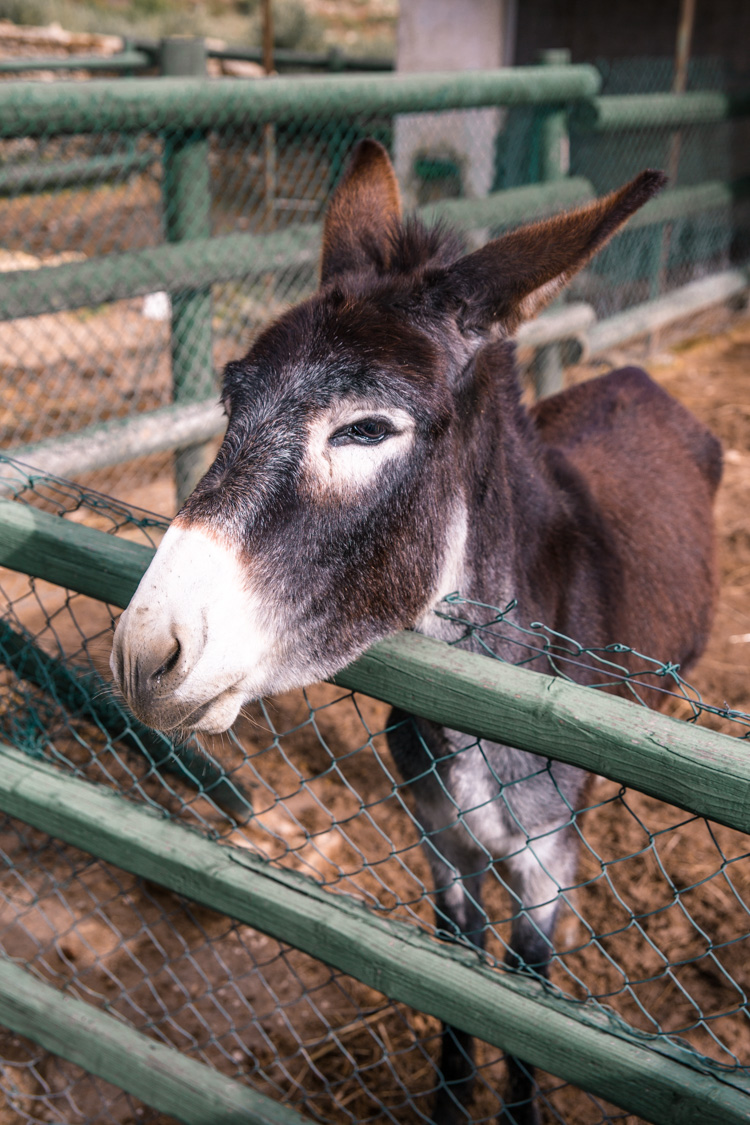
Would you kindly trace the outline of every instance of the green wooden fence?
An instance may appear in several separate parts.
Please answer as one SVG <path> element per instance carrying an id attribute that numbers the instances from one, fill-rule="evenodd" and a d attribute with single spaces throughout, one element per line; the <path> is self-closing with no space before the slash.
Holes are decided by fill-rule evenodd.
<path id="1" fill-rule="evenodd" d="M 0 320 L 93 306 L 165 289 L 172 297 L 171 359 L 175 404 L 187 411 L 213 394 L 211 286 L 228 281 L 262 279 L 293 267 L 313 272 L 321 233 L 315 222 L 258 233 L 211 236 L 210 222 L 209 136 L 265 125 L 309 134 L 314 122 L 325 122 L 333 149 L 353 119 L 389 120 L 401 114 L 490 107 L 531 107 L 539 118 L 535 136 L 538 183 L 490 193 L 486 198 L 451 200 L 425 208 L 429 219 L 442 215 L 464 229 L 490 230 L 547 215 L 594 196 L 594 187 L 582 177 L 570 176 L 562 155 L 567 144 L 602 132 L 707 127 L 748 116 L 750 96 L 731 96 L 718 92 L 600 96 L 600 75 L 593 66 L 564 64 L 564 53 L 550 52 L 542 65 L 462 74 L 398 74 L 279 78 L 267 81 L 208 81 L 200 75 L 206 57 L 202 42 L 166 41 L 161 48 L 163 77 L 54 84 L 19 82 L 0 84 L 0 138 L 64 138 L 111 131 L 124 138 L 144 133 L 161 139 L 161 153 L 137 152 L 94 158 L 97 175 L 135 173 L 161 161 L 165 224 L 163 244 L 153 248 L 108 254 L 85 261 L 0 274 Z M 689 314 L 726 299 L 728 285 L 736 296 L 748 287 L 745 273 L 735 270 L 693 292 L 659 295 L 609 323 L 596 323 L 592 313 L 582 331 L 578 311 L 555 310 L 554 340 L 574 340 L 573 356 L 608 348 L 638 333 L 652 331 L 684 312 Z M 632 228 L 661 230 L 664 224 L 733 206 L 750 195 L 750 179 L 744 177 L 670 189 L 639 213 Z M 30 170 L 21 165 L 0 168 L 0 195 L 94 181 L 94 167 L 79 159 L 68 166 L 59 160 Z M 201 470 L 200 445 L 206 434 L 196 434 L 195 445 L 186 440 L 183 426 L 177 439 L 187 451 L 177 464 L 180 497 L 189 492 Z M 559 362 L 537 367 L 538 390 L 545 393 L 560 384 Z M 44 466 L 45 450 L 37 444 L 16 448 L 17 454 Z M 535 345 L 533 325 L 527 340 L 550 356 L 551 340 Z M 79 434 L 82 448 L 97 440 L 96 431 Z M 155 426 L 163 445 L 165 429 Z M 140 453 L 154 451 L 146 442 Z"/>
<path id="2" fill-rule="evenodd" d="M 221 844 L 105 788 L 76 778 L 5 744 L 0 746 L 0 810 L 57 838 L 293 945 L 397 1000 L 442 1019 L 631 1112 L 663 1125 L 727 1125 L 746 1121 L 750 1112 L 750 1077 L 713 1064 L 678 1041 L 642 1034 L 598 1005 L 577 1003 L 544 984 L 490 968 L 469 948 L 439 942 L 411 925 L 378 917 L 360 902 L 325 891 L 309 878 L 276 867 L 242 849 Z M 456 729 L 578 765 L 741 831 L 750 832 L 750 766 L 743 741 L 675 720 L 587 688 L 459 650 L 407 632 L 377 644 L 336 678 L 337 683 Z M 219 1074 L 27 974 L 20 966 L 0 962 L 0 1022 L 191 1125 L 255 1122 L 289 1125 L 303 1120 L 297 1112 Z M 10 500 L 0 501 L 0 565 L 119 606 L 126 605 L 151 557 L 152 550 Z"/>

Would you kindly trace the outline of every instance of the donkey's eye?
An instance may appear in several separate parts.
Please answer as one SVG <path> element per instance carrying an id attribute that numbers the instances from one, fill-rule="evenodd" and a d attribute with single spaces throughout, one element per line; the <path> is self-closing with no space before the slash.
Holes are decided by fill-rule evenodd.
<path id="1" fill-rule="evenodd" d="M 357 441 L 368 443 L 376 443 L 382 441 L 391 431 L 389 424 L 381 419 L 366 419 L 349 427 L 347 432 L 349 437 Z"/>
<path id="2" fill-rule="evenodd" d="M 352 442 L 369 445 L 380 443 L 394 432 L 392 425 L 387 420 L 380 418 L 365 418 L 338 431 L 331 438 L 331 442 L 337 445 Z"/>

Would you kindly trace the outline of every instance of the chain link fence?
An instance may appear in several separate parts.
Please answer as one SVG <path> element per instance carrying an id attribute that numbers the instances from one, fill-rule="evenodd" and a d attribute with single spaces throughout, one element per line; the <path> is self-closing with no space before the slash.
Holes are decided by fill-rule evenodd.
<path id="1" fill-rule="evenodd" d="M 5 82 L 0 89 L 3 125 L 0 147 L 0 379 L 3 385 L 0 445 L 35 462 L 38 444 L 105 424 L 111 437 L 118 423 L 170 407 L 211 402 L 223 364 L 245 352 L 262 325 L 316 286 L 318 240 L 326 202 L 357 139 L 373 135 L 390 149 L 408 206 L 458 224 L 473 245 L 505 228 L 606 192 L 646 166 L 665 167 L 672 176 L 671 193 L 647 207 L 577 281 L 565 300 L 574 308 L 588 307 L 588 325 L 649 304 L 699 278 L 725 275 L 747 259 L 747 130 L 739 80 L 716 61 L 694 60 L 684 96 L 669 95 L 672 60 L 642 59 L 568 67 L 558 51 L 545 67 L 508 70 L 517 85 L 488 92 L 469 74 L 426 84 L 425 76 L 197 82 L 184 78 L 121 78 L 99 83 L 56 82 L 51 98 L 48 84 Z M 171 453 L 139 434 L 117 453 L 105 487 L 118 493 L 171 467 Z M 200 50 L 184 45 L 165 70 L 175 74 L 198 73 L 205 62 Z M 199 452 L 184 459 L 187 488 L 204 462 Z M 746 279 L 732 275 L 726 295 L 740 294 Z M 208 412 L 203 427 L 218 433 L 222 421 Z M 101 469 L 107 457 L 88 458 L 89 469 Z M 81 475 L 81 465 L 74 462 L 63 475 Z M 598 340 L 600 349 L 611 347 L 612 333 Z M 175 431 L 172 449 L 186 439 Z"/>
<path id="2" fill-rule="evenodd" d="M 687 205 L 683 214 L 675 213 L 672 223 L 646 223 L 636 220 L 592 262 L 586 274 L 575 285 L 573 294 L 592 303 L 601 319 L 656 297 L 695 279 L 726 268 L 733 261 L 745 261 L 748 211 L 743 188 L 704 208 L 697 194 L 690 203 L 690 190 L 705 184 L 739 181 L 748 175 L 743 141 L 746 124 L 736 121 L 688 124 L 678 129 L 638 119 L 638 100 L 669 95 L 673 82 L 674 61 L 666 58 L 633 58 L 612 60 L 597 59 L 594 64 L 602 79 L 600 97 L 630 99 L 634 111 L 630 123 L 622 118 L 617 126 L 596 131 L 574 130 L 570 145 L 570 174 L 588 178 L 598 195 L 610 191 L 631 177 L 637 168 L 659 167 L 670 176 L 669 190 L 680 192 Z M 535 126 L 527 110 L 513 110 L 498 144 L 498 175 L 503 186 L 517 186 L 539 174 L 527 141 Z M 686 93 L 731 94 L 745 87 L 747 81 L 719 59 L 697 58 L 690 63 Z"/>
<path id="3" fill-rule="evenodd" d="M 59 85 L 55 108 L 27 84 L 3 83 L 0 134 L 0 445 L 29 454 L 44 443 L 100 427 L 102 445 L 111 447 L 123 424 L 179 405 L 209 418 L 223 364 L 243 353 L 268 319 L 315 289 L 320 228 L 327 200 L 357 139 L 373 135 L 391 151 L 408 205 L 461 225 L 471 246 L 514 224 L 611 189 L 647 165 L 670 168 L 673 194 L 619 237 L 579 279 L 566 300 L 604 322 L 707 276 L 724 275 L 747 261 L 747 124 L 735 116 L 741 85 L 720 63 L 693 62 L 682 117 L 637 99 L 669 93 L 672 61 L 641 59 L 582 68 L 551 67 L 546 96 L 538 69 L 530 93 L 439 110 L 440 94 L 424 94 L 425 107 L 381 93 L 362 110 L 362 86 L 332 86 L 330 96 L 281 94 L 275 108 L 260 87 L 251 103 L 246 82 L 225 82 L 222 98 L 162 97 L 157 79 L 108 82 L 83 116 Z M 320 1122 L 428 1121 L 437 1084 L 440 1022 L 310 955 L 7 816 L 0 827 L 0 945 L 38 978 Z M 175 746 L 137 724 L 110 693 L 107 662 L 116 608 L 5 569 L 0 584 L 8 608 L 0 622 L 0 737 L 62 773 L 98 783 L 217 840 L 434 935 L 433 886 L 410 799 L 387 754 L 388 705 L 327 684 L 249 707 L 231 734 Z M 566 888 L 551 972 L 553 990 L 598 1008 L 616 1029 L 625 1021 L 647 1043 L 675 1046 L 739 1083 L 750 1077 L 750 1033 L 746 1008 L 749 888 L 746 835 L 599 777 L 574 822 L 582 846 L 575 884 Z M 596 667 L 603 688 L 626 679 L 635 702 L 668 693 L 668 713 L 746 739 L 750 717 L 704 701 L 673 667 L 615 649 L 597 653 L 543 628 L 529 633 L 514 625 L 513 608 L 469 606 L 456 597 L 440 608 L 480 640 L 484 630 L 500 630 L 515 641 L 519 663 L 564 675 L 574 661 Z M 124 497 L 142 482 L 171 477 L 178 438 L 139 444 L 79 469 L 80 485 L 2 465 L 3 488 L 23 504 L 140 544 L 158 544 L 166 521 L 88 488 L 89 481 Z M 22 1037 L 0 1030 L 0 1123 L 163 1122 L 173 1119 Z M 589 1125 L 634 1117 L 554 1076 L 539 1074 L 543 1120 Z M 488 856 L 486 915 L 489 964 L 502 963 L 516 906 Z M 471 1120 L 495 1120 L 505 1079 L 502 1051 L 482 1043 Z M 623 96 L 636 108 L 609 127 L 585 117 L 592 101 Z M 177 461 L 184 483 L 203 464 L 205 431 Z M 589 75 L 577 94 L 564 86 L 563 69 Z M 162 512 L 175 510 L 172 487 L 157 493 Z M 139 83 L 153 83 L 139 103 Z"/>
<path id="4" fill-rule="evenodd" d="M 110 692 L 107 664 L 116 608 L 20 573 L 1 570 L 0 588 L 7 607 L 0 625 L 0 738 L 67 776 L 89 780 L 276 868 L 300 873 L 327 890 L 432 935 L 449 938 L 435 921 L 432 882 L 408 791 L 397 775 L 388 751 L 389 706 L 327 683 L 249 706 L 231 732 L 175 746 L 139 725 Z M 26 966 L 34 976 L 238 1081 L 321 1122 L 427 1122 L 438 1085 L 439 1022 L 311 956 L 8 816 L 0 828 L 0 941 L 6 957 Z M 747 1011 L 750 874 L 745 834 L 598 777 L 572 821 L 581 846 L 577 876 L 564 892 L 551 969 L 552 992 L 592 1006 L 616 1032 L 623 1028 L 659 1049 L 676 1049 L 730 1085 L 750 1078 L 750 1028 Z M 634 702 L 666 694 L 668 713 L 742 739 L 750 738 L 750 716 L 704 701 L 675 668 L 615 646 L 595 651 L 542 626 L 524 630 L 514 623 L 514 607 L 477 606 L 453 595 L 438 610 L 456 621 L 457 641 L 499 631 L 516 646 L 518 664 L 565 675 L 575 664 L 595 668 L 602 689 L 625 683 Z M 0 1121 L 5 1123 L 163 1122 L 174 1120 L 21 1037 L 0 1030 Z M 80 486 L 38 474 L 6 459 L 0 475 L 5 496 L 70 523 L 89 525 L 131 543 L 158 544 L 167 522 Z M 550 1075 L 538 1075 L 543 1121 L 583 1125 L 637 1118 Z M 501 965 L 518 905 L 488 854 L 485 910 L 488 965 Z M 477 1059 L 478 1086 L 467 1119 L 492 1122 L 499 1111 L 504 1072 L 503 1052 L 483 1043 Z"/>

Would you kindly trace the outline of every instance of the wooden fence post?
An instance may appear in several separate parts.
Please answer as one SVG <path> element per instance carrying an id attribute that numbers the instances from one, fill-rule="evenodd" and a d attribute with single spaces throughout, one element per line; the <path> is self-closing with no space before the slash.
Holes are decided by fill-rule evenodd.
<path id="1" fill-rule="evenodd" d="M 166 239 L 171 242 L 208 237 L 211 233 L 210 210 L 209 138 L 204 130 L 179 129 L 164 134 L 163 206 Z M 212 301 L 210 287 L 172 291 L 171 334 L 171 354 L 174 403 L 191 403 L 208 398 L 215 388 L 212 352 Z M 161 73 L 167 77 L 203 76 L 206 72 L 206 48 L 203 40 L 189 37 L 172 37 L 162 40 L 160 55 Z M 178 507 L 186 499 L 208 467 L 208 447 L 203 443 L 178 450 L 175 455 L 175 479 Z"/>

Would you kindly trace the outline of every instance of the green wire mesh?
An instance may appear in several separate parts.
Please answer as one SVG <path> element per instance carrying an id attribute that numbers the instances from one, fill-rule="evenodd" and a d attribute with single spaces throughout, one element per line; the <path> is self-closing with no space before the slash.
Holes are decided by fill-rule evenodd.
<path id="1" fill-rule="evenodd" d="M 574 669 L 584 668 L 600 673 L 589 686 L 605 689 L 627 687 L 627 698 L 646 707 L 658 707 L 691 722 L 711 717 L 728 721 L 724 729 L 739 737 L 750 738 L 750 720 L 747 714 L 725 705 L 717 706 L 705 701 L 698 690 L 680 675 L 680 666 L 670 662 L 664 663 L 622 644 L 589 648 L 537 621 L 525 628 L 512 618 L 518 603 L 513 599 L 502 609 L 464 598 L 455 592 L 444 599 L 438 615 L 455 626 L 456 634 L 448 643 L 457 644 L 473 640 L 475 649 L 494 659 L 499 659 L 487 637 L 501 637 L 518 657 L 513 663 L 575 682 Z"/>
<path id="2" fill-rule="evenodd" d="M 97 261 L 100 257 L 155 249 L 166 243 L 212 236 L 257 236 L 258 242 L 240 275 L 169 300 L 173 282 L 154 276 L 154 292 L 106 302 L 94 291 L 84 307 L 5 321 L 0 332 L 0 448 L 14 449 L 168 405 L 214 397 L 223 364 L 243 353 L 268 319 L 315 289 L 318 230 L 328 199 L 355 142 L 366 135 L 380 139 L 393 155 L 409 207 L 420 207 L 538 182 L 544 173 L 540 137 L 550 106 L 402 114 L 357 114 L 332 101 L 330 112 L 304 113 L 266 125 L 249 119 L 238 125 L 207 121 L 205 131 L 187 132 L 168 116 L 139 131 L 130 125 L 124 108 L 121 127 L 98 128 L 96 111 L 81 133 L 0 139 L 0 272 Z M 566 299 L 589 301 L 600 318 L 656 297 L 680 285 L 747 259 L 748 204 L 737 198 L 685 216 L 626 231 L 576 280 Z M 569 175 L 588 179 L 597 193 L 609 191 L 647 165 L 669 169 L 673 188 L 746 181 L 749 170 L 744 121 L 672 128 L 658 126 L 595 135 L 572 128 L 569 140 Z M 670 90 L 672 59 L 599 60 L 603 94 L 650 94 Z M 687 91 L 736 91 L 741 80 L 717 60 L 692 61 Z M 122 488 L 145 472 L 154 476 L 170 464 L 170 454 L 158 453 L 145 465 L 128 464 L 112 471 L 107 486 Z M 503 228 L 468 229 L 469 242 L 481 241 Z M 179 281 L 192 281 L 189 268 Z"/>
<path id="3" fill-rule="evenodd" d="M 408 203 L 418 207 L 471 196 L 480 173 L 464 153 L 485 149 L 484 192 L 538 182 L 543 107 L 422 115 L 421 141 L 405 166 L 398 160 L 405 118 L 351 113 L 341 104 L 327 116 L 304 114 L 294 121 L 209 127 L 190 137 L 167 120 L 143 129 L 100 129 L 93 115 L 88 133 L 0 139 L 0 272 L 34 269 L 159 248 L 168 239 L 245 235 L 280 238 L 285 248 L 260 270 L 251 259 L 243 277 L 210 285 L 210 300 L 181 309 L 158 283 L 151 294 L 102 302 L 95 292 L 86 307 L 5 321 L 0 327 L 0 448 L 13 449 L 182 401 L 215 397 L 221 366 L 245 351 L 267 320 L 314 289 L 317 273 L 314 230 L 354 143 L 364 135 L 379 138 L 395 157 Z M 439 1025 L 297 951 L 7 818 L 0 825 L 0 946 L 46 981 L 107 1009 L 156 1038 L 325 1122 L 427 1122 L 438 1077 Z M 59 767 L 156 807 L 213 837 L 304 873 L 334 891 L 435 933 L 432 881 L 411 803 L 387 752 L 388 707 L 325 684 L 249 707 L 230 734 L 175 747 L 138 725 L 110 692 L 107 663 L 115 611 L 76 594 L 3 570 L 0 630 L 0 736 Z M 578 872 L 557 927 L 551 982 L 566 995 L 597 1004 L 648 1036 L 678 1038 L 692 1051 L 736 1071 L 750 1068 L 750 1033 L 746 1007 L 750 890 L 746 837 L 597 778 L 583 809 L 570 817 L 581 842 Z M 569 293 L 604 317 L 748 257 L 748 206 L 734 201 L 669 223 L 627 231 L 600 255 Z M 616 648 L 592 650 L 543 626 L 521 630 L 512 607 L 476 606 L 455 595 L 439 609 L 456 622 L 456 640 L 498 630 L 516 643 L 517 663 L 565 675 L 576 662 L 594 666 L 602 686 L 625 680 L 635 701 L 667 694 L 667 712 L 747 738 L 750 716 L 702 699 L 675 667 Z M 570 175 L 588 178 L 598 193 L 610 190 L 645 166 L 669 167 L 679 137 L 674 187 L 740 179 L 749 173 L 744 122 L 671 129 L 652 127 L 603 136 L 570 133 Z M 0 1123 L 167 1122 L 165 1116 L 28 1042 L 0 1030 Z M 78 484 L 3 471 L 0 476 L 19 501 L 154 546 L 167 522 Z M 578 1125 L 624 1120 L 626 1114 L 549 1076 L 539 1076 L 546 1120 Z M 599 61 L 604 94 L 665 92 L 671 87 L 672 59 Z M 502 961 L 516 904 L 487 855 L 488 958 Z M 491 1122 L 498 1113 L 504 1063 L 497 1049 L 481 1046 L 472 1119 Z M 735 90 L 739 79 L 718 62 L 693 61 L 687 90 Z M 164 453 L 112 470 L 106 483 L 121 494 L 136 480 L 160 474 L 173 460 Z M 170 157 L 193 141 L 199 157 L 191 190 L 177 199 L 169 182 Z M 174 378 L 176 353 L 193 381 Z M 500 227 L 468 232 L 472 241 L 500 232 Z"/>
<path id="4" fill-rule="evenodd" d="M 0 946 L 41 978 L 111 1012 L 148 1034 L 324 1122 L 429 1122 L 439 1044 L 438 1023 L 283 944 L 93 858 L 9 817 L 0 826 Z M 394 770 L 386 744 L 389 707 L 324 683 L 249 706 L 230 733 L 174 747 L 166 769 L 164 748 L 148 743 L 143 730 L 109 691 L 106 667 L 116 610 L 15 572 L 2 571 L 0 736 L 66 770 L 158 808 L 214 838 L 249 850 L 270 862 L 302 872 L 333 892 L 352 895 L 372 909 L 450 938 L 434 913 L 434 889 L 409 794 Z M 594 1005 L 654 1041 L 667 1039 L 736 1073 L 750 1069 L 750 1032 L 746 998 L 750 908 L 750 870 L 746 836 L 597 777 L 591 783 L 584 808 L 570 815 L 581 846 L 577 876 L 562 892 L 565 905 L 557 926 L 550 979 L 560 993 Z M 622 669 L 623 649 L 591 650 L 540 625 L 525 630 L 513 623 L 513 607 L 479 606 L 453 594 L 437 611 L 455 621 L 457 640 L 498 630 L 517 641 L 517 663 L 565 674 L 574 661 L 600 669 L 602 687 L 625 678 L 633 699 L 656 692 L 668 695 L 668 710 L 746 738 L 750 716 L 705 703 L 674 667 L 638 655 L 634 668 Z M 119 1091 L 12 1034 L 0 1031 L 0 1099 L 23 1123 L 168 1121 Z M 155 545 L 166 526 L 165 520 L 68 482 L 35 474 L 6 460 L 0 479 L 19 501 L 136 541 Z M 540 1076 L 539 1098 L 549 1120 L 573 1125 L 624 1120 L 623 1112 L 550 1077 Z M 517 905 L 487 854 L 485 909 L 489 963 L 501 963 Z M 498 1114 L 504 1067 L 501 1052 L 482 1044 L 471 1120 L 491 1122 Z"/>
<path id="5" fill-rule="evenodd" d="M 589 301 L 602 319 L 668 292 L 678 286 L 727 267 L 733 261 L 745 261 L 748 203 L 737 200 L 697 213 L 642 229 L 627 229 L 594 259 L 585 273 L 568 289 L 568 298 Z M 677 130 L 656 126 L 598 134 L 573 131 L 570 146 L 570 175 L 587 177 L 599 195 L 615 189 L 641 168 L 658 167 L 669 173 L 669 189 L 689 188 L 710 181 L 730 181 L 747 175 L 750 167 L 738 153 L 737 144 L 744 145 L 745 123 L 729 122 L 689 126 Z M 609 60 L 592 59 L 602 77 L 601 96 L 665 94 L 672 90 L 674 59 L 639 57 Z M 530 141 L 536 127 L 534 115 L 527 107 L 510 109 L 507 125 L 498 141 L 496 184 L 503 187 L 518 187 L 538 175 L 536 151 Z M 723 59 L 697 58 L 690 60 L 686 91 L 733 92 L 745 86 L 745 75 L 734 73 Z"/>

